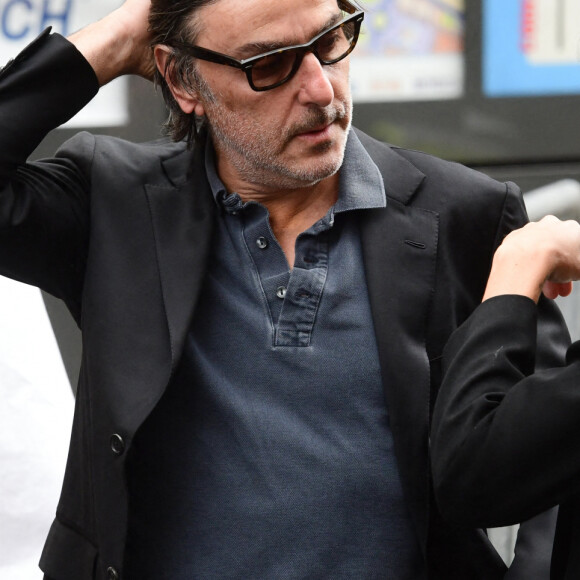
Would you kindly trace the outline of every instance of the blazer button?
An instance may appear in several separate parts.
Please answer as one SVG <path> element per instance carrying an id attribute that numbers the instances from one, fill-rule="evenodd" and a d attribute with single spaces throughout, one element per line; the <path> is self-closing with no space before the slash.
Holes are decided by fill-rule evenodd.
<path id="1" fill-rule="evenodd" d="M 114 454 L 119 456 L 123 454 L 125 450 L 125 444 L 123 438 L 117 434 L 113 434 L 110 439 L 110 447 Z"/>
<path id="2" fill-rule="evenodd" d="M 107 580 L 119 580 L 120 578 L 119 574 L 114 567 L 109 567 L 107 570 Z"/>

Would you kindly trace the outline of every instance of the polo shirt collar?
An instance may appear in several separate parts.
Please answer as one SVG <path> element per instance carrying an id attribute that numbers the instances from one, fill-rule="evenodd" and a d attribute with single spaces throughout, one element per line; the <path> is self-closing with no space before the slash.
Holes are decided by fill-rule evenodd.
<path id="1" fill-rule="evenodd" d="M 339 177 L 339 195 L 331 213 L 335 214 L 355 210 L 379 208 L 386 208 L 387 200 L 382 175 L 354 131 L 350 130 L 347 140 L 344 158 Z M 206 149 L 205 164 L 207 177 L 216 203 L 221 207 L 224 200 L 228 194 L 224 185 L 217 173 L 215 150 L 208 137 L 208 145 Z"/>

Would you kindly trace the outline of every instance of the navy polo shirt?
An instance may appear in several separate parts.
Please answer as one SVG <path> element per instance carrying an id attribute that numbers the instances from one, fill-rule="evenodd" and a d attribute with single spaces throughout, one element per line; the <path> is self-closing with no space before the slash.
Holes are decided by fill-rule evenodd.
<path id="1" fill-rule="evenodd" d="M 235 192 L 228 194 L 217 176 L 211 150 L 206 163 L 209 180 L 220 211 L 209 267 L 181 364 L 159 405 L 137 435 L 128 462 L 130 508 L 125 577 L 136 580 L 246 579 L 384 579 L 417 580 L 426 578 L 423 561 L 404 500 L 390 430 L 365 279 L 357 215 L 372 208 L 385 207 L 386 198 L 381 175 L 353 132 L 349 134 L 337 201 L 328 214 L 297 238 L 295 264 L 292 271 L 270 228 L 267 209 L 257 202 L 243 203 Z"/>

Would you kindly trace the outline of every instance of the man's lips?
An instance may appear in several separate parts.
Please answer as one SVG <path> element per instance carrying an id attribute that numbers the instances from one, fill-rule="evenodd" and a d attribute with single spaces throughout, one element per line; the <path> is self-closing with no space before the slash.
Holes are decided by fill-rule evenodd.
<path id="1" fill-rule="evenodd" d="M 321 137 L 325 136 L 330 133 L 330 130 L 334 122 L 332 121 L 327 123 L 306 129 L 298 132 L 296 136 L 309 138 L 310 137 Z"/>

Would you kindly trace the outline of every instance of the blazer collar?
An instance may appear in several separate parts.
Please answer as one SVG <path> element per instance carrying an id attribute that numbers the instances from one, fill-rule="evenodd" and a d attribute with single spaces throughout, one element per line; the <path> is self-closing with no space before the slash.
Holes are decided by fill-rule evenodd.
<path id="1" fill-rule="evenodd" d="M 168 182 L 163 185 L 147 184 L 146 189 L 155 236 L 161 285 L 171 341 L 172 363 L 172 373 L 177 365 L 200 292 L 210 250 L 216 208 L 212 198 L 204 167 L 205 149 L 205 140 L 200 138 L 193 151 L 184 150 L 173 156 L 163 159 L 161 163 Z"/>
<path id="2" fill-rule="evenodd" d="M 392 147 L 385 144 L 374 139 L 357 129 L 353 129 L 363 145 L 377 166 L 383 177 L 385 189 L 387 197 L 397 201 L 405 205 L 409 203 L 424 180 L 425 176 L 419 169 L 396 152 Z"/>

